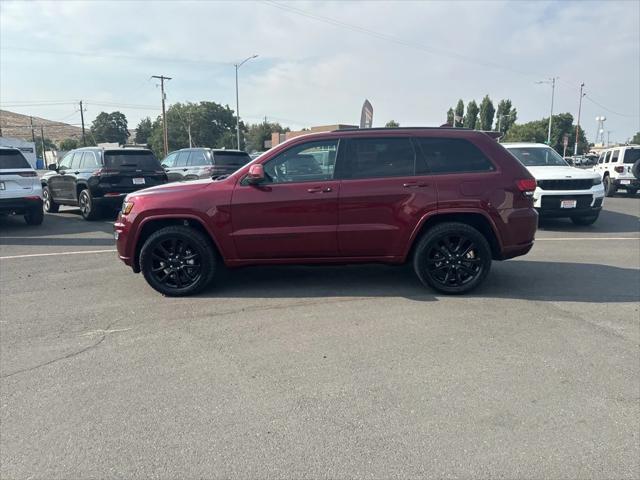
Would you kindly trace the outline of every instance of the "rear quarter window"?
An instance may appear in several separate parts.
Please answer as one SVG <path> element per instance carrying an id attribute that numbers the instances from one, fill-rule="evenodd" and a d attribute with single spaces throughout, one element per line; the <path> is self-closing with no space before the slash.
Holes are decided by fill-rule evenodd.
<path id="1" fill-rule="evenodd" d="M 158 170 L 161 168 L 159 162 L 151 151 L 132 151 L 106 151 L 104 155 L 104 164 L 106 169 L 127 170 Z"/>
<path id="2" fill-rule="evenodd" d="M 416 139 L 423 157 L 424 164 L 419 170 L 438 174 L 451 173 L 484 172 L 490 172 L 495 170 L 495 167 L 489 159 L 481 152 L 479 148 L 469 141 L 464 139 L 448 138 L 436 138 L 430 137 Z"/>
<path id="3" fill-rule="evenodd" d="M 15 150 L 4 149 L 0 149 L 0 169 L 20 169 L 31 168 L 31 166 L 23 155 L 19 151 Z"/>

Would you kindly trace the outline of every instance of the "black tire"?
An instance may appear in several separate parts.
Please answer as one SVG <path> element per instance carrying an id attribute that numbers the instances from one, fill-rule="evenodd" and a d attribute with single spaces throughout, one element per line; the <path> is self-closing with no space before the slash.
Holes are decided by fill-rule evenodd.
<path id="1" fill-rule="evenodd" d="M 44 210 L 48 213 L 58 213 L 60 205 L 55 202 L 48 186 L 43 186 L 43 206 Z"/>
<path id="2" fill-rule="evenodd" d="M 140 253 L 140 269 L 149 285 L 157 291 L 167 296 L 185 296 L 194 294 L 202 290 L 211 282 L 216 270 L 216 254 L 210 240 L 200 232 L 192 228 L 184 226 L 169 226 L 161 229 L 152 234 L 145 242 Z"/>
<path id="3" fill-rule="evenodd" d="M 418 242 L 415 251 L 413 261 L 414 270 L 422 283 L 440 292 L 447 294 L 462 294 L 471 291 L 483 282 L 490 270 L 492 258 L 491 250 L 487 239 L 476 229 L 467 224 L 454 222 L 448 222 L 437 225 L 426 232 Z"/>
<path id="4" fill-rule="evenodd" d="M 599 217 L 599 211 L 597 214 L 590 216 L 577 216 L 571 217 L 571 221 L 576 225 L 583 226 L 587 226 L 591 225 L 595 223 Z"/>
<path id="5" fill-rule="evenodd" d="M 640 180 L 640 160 L 639 158 L 634 164 L 631 169 L 632 174 L 633 174 L 636 179 Z"/>
<path id="6" fill-rule="evenodd" d="M 102 213 L 99 207 L 95 203 L 93 197 L 88 189 L 84 189 L 79 193 L 78 198 L 78 205 L 80 208 L 80 212 L 83 218 L 88 221 L 92 221 L 96 220 L 100 218 Z"/>
<path id="7" fill-rule="evenodd" d="M 29 210 L 24 216 L 25 222 L 29 225 L 37 226 L 43 223 L 44 216 L 43 207 L 37 207 Z"/>
<path id="8" fill-rule="evenodd" d="M 614 183 L 611 179 L 609 175 L 606 175 L 603 180 L 604 187 L 605 191 L 605 195 L 608 197 L 612 197 L 616 194 L 617 188 Z"/>

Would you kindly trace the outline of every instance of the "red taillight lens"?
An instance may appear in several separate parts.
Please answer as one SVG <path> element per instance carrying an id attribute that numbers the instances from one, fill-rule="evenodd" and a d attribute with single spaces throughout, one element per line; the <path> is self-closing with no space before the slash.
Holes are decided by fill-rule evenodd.
<path id="1" fill-rule="evenodd" d="M 617 166 L 614 168 L 615 172 L 619 173 L 623 173 L 624 171 L 624 167 L 622 166 Z"/>
<path id="2" fill-rule="evenodd" d="M 99 169 L 92 172 L 93 177 L 94 176 L 101 176 L 104 170 L 103 169 Z"/>
<path id="3" fill-rule="evenodd" d="M 37 175 L 38 174 L 34 171 L 29 171 L 25 172 L 17 172 L 18 175 L 22 177 L 36 177 Z"/>
<path id="4" fill-rule="evenodd" d="M 532 192 L 535 191 L 537 184 L 535 179 L 521 179 L 516 181 L 516 185 L 518 189 L 519 190 L 524 193 L 528 192 Z"/>

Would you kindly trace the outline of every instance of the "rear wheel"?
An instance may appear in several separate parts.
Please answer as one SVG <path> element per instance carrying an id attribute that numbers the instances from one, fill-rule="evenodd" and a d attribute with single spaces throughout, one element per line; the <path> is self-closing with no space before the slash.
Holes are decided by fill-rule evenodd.
<path id="1" fill-rule="evenodd" d="M 615 194 L 617 189 L 612 179 L 608 175 L 604 177 L 603 182 L 604 183 L 605 193 L 607 197 L 611 197 Z"/>
<path id="2" fill-rule="evenodd" d="M 50 190 L 48 186 L 43 186 L 43 202 L 44 210 L 48 213 L 57 213 L 59 210 L 59 205 L 54 201 Z"/>
<path id="3" fill-rule="evenodd" d="M 95 220 L 99 218 L 101 213 L 97 205 L 95 205 L 92 195 L 88 189 L 83 189 L 80 193 L 78 197 L 78 203 L 82 217 L 86 220 L 91 221 Z"/>
<path id="4" fill-rule="evenodd" d="M 587 226 L 591 225 L 596 222 L 599 216 L 599 212 L 594 215 L 590 216 L 577 216 L 571 217 L 571 220 L 574 224 L 582 226 Z"/>
<path id="5" fill-rule="evenodd" d="M 481 284 L 486 277 L 490 269 L 492 256 L 490 247 L 484 235 L 474 228 L 466 224 L 450 222 L 437 225 L 428 231 L 419 242 L 416 248 L 414 258 L 414 269 L 418 277 L 423 283 L 440 292 L 448 294 L 458 294 L 467 293 Z"/>
<path id="6" fill-rule="evenodd" d="M 36 207 L 29 210 L 24 216 L 25 222 L 29 225 L 40 225 L 43 223 L 44 215 L 43 209 L 40 207 Z"/>
<path id="7" fill-rule="evenodd" d="M 167 296 L 184 296 L 197 293 L 207 286 L 212 280 L 216 267 L 216 256 L 210 242 L 203 234 L 196 230 L 185 226 L 171 226 L 159 230 L 151 235 L 143 245 L 140 255 L 140 268 L 146 280 L 152 288 Z"/>

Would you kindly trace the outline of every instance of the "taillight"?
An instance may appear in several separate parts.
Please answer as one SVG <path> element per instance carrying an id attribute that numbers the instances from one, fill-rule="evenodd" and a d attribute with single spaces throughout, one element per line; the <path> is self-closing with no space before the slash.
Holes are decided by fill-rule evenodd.
<path id="1" fill-rule="evenodd" d="M 619 173 L 623 173 L 624 171 L 624 167 L 622 166 L 617 166 L 614 168 L 615 172 Z"/>
<path id="2" fill-rule="evenodd" d="M 104 170 L 105 169 L 99 169 L 92 172 L 93 177 L 94 176 L 101 176 Z"/>
<path id="3" fill-rule="evenodd" d="M 28 171 L 26 172 L 17 172 L 17 176 L 18 175 L 22 177 L 36 177 L 37 175 L 38 174 L 34 171 Z"/>
<path id="4" fill-rule="evenodd" d="M 527 193 L 532 193 L 535 191 L 537 184 L 535 179 L 521 179 L 516 181 L 516 185 L 519 191 L 520 191 L 526 194 Z"/>

